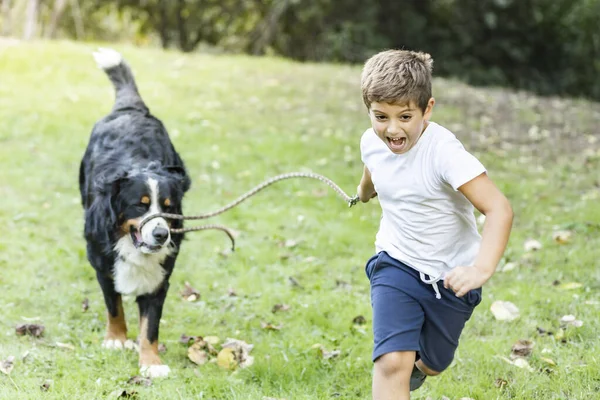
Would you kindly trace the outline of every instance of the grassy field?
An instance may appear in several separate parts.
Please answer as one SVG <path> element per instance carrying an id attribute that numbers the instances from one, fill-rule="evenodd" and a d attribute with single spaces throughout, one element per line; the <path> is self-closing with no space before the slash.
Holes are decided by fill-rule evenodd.
<path id="1" fill-rule="evenodd" d="M 185 242 L 174 273 L 161 324 L 162 359 L 173 371 L 171 377 L 146 386 L 127 383 L 137 372 L 137 354 L 101 349 L 106 311 L 95 276 L 86 259 L 82 215 L 77 188 L 78 165 L 92 127 L 112 106 L 113 90 L 106 76 L 94 66 L 91 44 L 58 43 L 0 44 L 0 219 L 4 233 L 0 242 L 0 365 L 8 373 L 8 364 L 1 361 L 14 356 L 11 374 L 0 373 L 0 399 L 109 399 L 125 392 L 143 399 L 370 399 L 372 334 L 368 284 L 363 265 L 371 255 L 380 212 L 377 201 L 350 209 L 322 183 L 304 180 L 281 182 L 211 222 L 222 223 L 239 232 L 236 253 L 227 254 L 228 240 L 219 232 L 192 232 Z M 578 101 L 538 98 L 496 89 L 474 89 L 453 81 L 435 80 L 435 121 L 450 127 L 487 166 L 492 177 L 511 200 L 516 215 L 512 237 L 499 271 L 484 288 L 484 298 L 465 330 L 454 363 L 443 375 L 428 380 L 413 399 L 596 399 L 600 390 L 600 160 L 598 128 L 600 105 Z M 117 46 L 133 67 L 142 95 L 153 112 L 164 121 L 194 181 L 185 201 L 185 213 L 196 214 L 216 209 L 270 176 L 291 171 L 313 171 L 330 177 L 352 195 L 362 172 L 357 141 L 369 124 L 358 88 L 360 67 L 302 64 L 272 58 L 196 55 Z M 253 345 L 254 365 L 231 372 L 212 362 L 199 366 L 189 361 L 187 345 L 179 342 L 181 334 L 241 339 Z M 521 312 L 513 321 L 498 321 L 489 309 L 495 300 L 511 301 Z M 511 362 L 511 347 L 520 339 L 535 343 L 526 365 Z M 45 325 L 42 337 L 17 336 L 15 326 L 26 323 Z M 125 303 L 131 338 L 137 336 L 137 308 L 132 298 Z M 186 281 L 200 292 L 200 300 L 191 303 L 180 295 Z M 558 230 L 568 230 L 572 236 L 563 245 L 552 237 Z M 525 242 L 535 238 L 543 247 L 536 251 L 526 250 Z M 564 315 L 572 315 L 584 325 L 560 324 Z M 329 352 L 339 351 L 338 356 L 324 358 L 319 346 Z M 272 312 L 275 304 L 289 305 L 286 311 Z M 365 324 L 352 322 L 363 315 Z M 264 329 L 266 323 L 281 329 Z M 81 308 L 86 298 L 90 308 Z"/>

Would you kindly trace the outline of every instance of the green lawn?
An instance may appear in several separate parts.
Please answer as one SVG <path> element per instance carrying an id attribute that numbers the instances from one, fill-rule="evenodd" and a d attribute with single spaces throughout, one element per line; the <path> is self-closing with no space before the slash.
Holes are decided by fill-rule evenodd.
<path id="1" fill-rule="evenodd" d="M 94 122 L 111 110 L 114 92 L 105 74 L 95 67 L 91 52 L 96 46 L 63 42 L 8 45 L 0 43 L 0 220 L 4 231 L 0 243 L 0 360 L 16 357 L 10 376 L 0 372 L 0 399 L 107 399 L 120 390 L 135 391 L 142 399 L 370 399 L 372 334 L 368 283 L 362 267 L 371 255 L 380 212 L 376 201 L 350 209 L 322 182 L 303 180 L 281 182 L 211 222 L 224 224 L 239 232 L 235 254 L 220 254 L 229 246 L 226 236 L 216 230 L 189 234 L 174 271 L 161 325 L 162 359 L 174 371 L 169 379 L 153 381 L 150 387 L 127 384 L 128 379 L 138 373 L 136 353 L 102 350 L 105 310 L 100 288 L 86 259 L 82 215 L 77 184 L 78 165 Z M 600 114 L 600 105 L 581 101 L 537 98 L 496 89 L 474 89 L 452 81 L 436 80 L 434 120 L 450 127 L 487 166 L 493 178 L 510 199 L 516 214 L 513 232 L 502 268 L 506 262 L 516 263 L 514 270 L 498 272 L 484 288 L 484 298 L 465 330 L 453 365 L 440 377 L 428 379 L 413 399 L 434 399 L 595 399 L 600 391 L 600 156 L 596 132 Z M 281 59 L 183 54 L 116 45 L 134 69 L 142 95 L 155 115 L 163 120 L 193 179 L 193 186 L 186 198 L 185 213 L 196 214 L 216 209 L 270 176 L 291 171 L 312 171 L 328 176 L 353 195 L 361 173 L 358 141 L 369 124 L 358 88 L 360 67 L 292 63 Z M 178 342 L 182 334 L 241 339 L 253 345 L 254 365 L 231 373 L 211 363 L 198 367 L 187 358 L 187 346 Z M 521 338 L 536 344 L 527 360 L 531 370 L 509 364 L 512 345 Z M 519 319 L 498 322 L 489 309 L 494 300 L 509 300 L 521 310 Z M 44 324 L 43 337 L 16 336 L 15 326 L 25 323 Z M 137 336 L 137 308 L 132 298 L 125 305 L 131 338 Z M 198 302 L 188 302 L 180 296 L 186 280 L 202 294 Z M 570 242 L 560 245 L 551 236 L 559 228 L 572 231 Z M 574 315 L 584 325 L 560 330 L 563 315 Z M 534 253 L 523 248 L 527 239 L 538 239 L 544 247 Z M 328 360 L 319 355 L 315 343 L 341 354 Z M 274 304 L 289 304 L 288 311 L 272 313 Z M 366 325 L 352 325 L 356 316 L 365 316 Z M 280 330 L 262 329 L 262 322 L 281 326 Z M 82 311 L 82 303 L 87 297 L 90 309 Z M 50 379 L 49 391 L 39 387 Z M 538 327 L 553 333 L 539 335 Z"/>

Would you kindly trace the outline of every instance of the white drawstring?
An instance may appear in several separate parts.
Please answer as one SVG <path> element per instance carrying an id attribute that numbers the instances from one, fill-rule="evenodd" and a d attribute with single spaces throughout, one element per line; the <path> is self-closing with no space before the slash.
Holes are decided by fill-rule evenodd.
<path id="1" fill-rule="evenodd" d="M 435 297 L 438 299 L 441 299 L 441 295 L 438 286 L 437 282 L 438 282 L 443 279 L 444 273 L 441 273 L 438 277 L 434 278 L 426 279 L 426 275 L 424 273 L 420 272 L 420 276 L 421 280 L 423 283 L 432 285 L 433 288 L 435 293 Z"/>

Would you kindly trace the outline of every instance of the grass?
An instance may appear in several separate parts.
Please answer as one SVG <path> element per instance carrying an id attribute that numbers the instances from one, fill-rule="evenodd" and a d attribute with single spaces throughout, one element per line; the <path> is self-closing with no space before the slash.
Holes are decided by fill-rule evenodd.
<path id="1" fill-rule="evenodd" d="M 114 94 L 106 76 L 93 65 L 91 45 L 66 42 L 44 42 L 0 47 L 0 217 L 4 231 L 0 246 L 0 360 L 16 357 L 11 375 L 0 374 L 0 399 L 94 399 L 115 397 L 118 390 L 136 391 L 141 399 L 227 399 L 370 399 L 372 334 L 368 283 L 363 265 L 371 255 L 380 212 L 376 202 L 350 209 L 321 183 L 303 180 L 281 182 L 214 220 L 240 232 L 235 254 L 221 255 L 229 241 L 219 232 L 190 233 L 176 266 L 161 325 L 161 340 L 168 350 L 161 357 L 174 371 L 168 380 L 154 380 L 149 387 L 126 384 L 137 372 L 137 355 L 132 352 L 111 352 L 100 349 L 106 317 L 101 293 L 86 256 L 77 186 L 78 165 L 93 123 L 111 109 Z M 539 98 L 492 89 L 476 90 L 456 82 L 437 80 L 435 120 L 452 128 L 487 166 L 493 179 L 511 200 L 517 217 L 504 261 L 518 264 L 514 270 L 497 273 L 484 289 L 484 299 L 465 329 L 454 363 L 442 376 L 428 380 L 412 398 L 533 399 L 593 399 L 600 390 L 600 294 L 600 185 L 598 178 L 600 159 L 592 128 L 600 112 L 600 105 L 581 101 Z M 164 121 L 193 178 L 193 187 L 186 198 L 185 213 L 196 214 L 218 208 L 270 176 L 289 171 L 314 171 L 330 177 L 352 195 L 360 177 L 359 137 L 369 124 L 358 90 L 359 67 L 299 64 L 279 59 L 236 56 L 184 55 L 173 52 L 117 46 L 133 67 L 142 95 L 153 112 Z M 237 338 L 253 344 L 254 365 L 231 373 L 211 363 L 199 367 L 187 359 L 187 346 L 178 342 L 180 334 Z M 536 342 L 529 360 L 531 371 L 508 364 L 512 345 L 521 338 Z M 521 311 L 515 321 L 497 321 L 489 310 L 494 300 L 512 301 Z M 28 322 L 45 325 L 44 337 L 16 336 L 15 325 Z M 132 298 L 125 305 L 131 337 L 137 335 L 137 309 Z M 198 302 L 187 302 L 179 295 L 186 280 L 202 294 Z M 560 245 L 551 238 L 556 229 L 569 229 L 574 234 L 568 244 Z M 561 317 L 571 313 L 584 324 L 559 331 Z M 538 252 L 526 252 L 523 243 L 532 237 L 544 245 Z M 313 347 L 317 343 L 340 356 L 324 360 Z M 540 139 L 528 134 L 533 123 L 549 133 Z M 282 303 L 291 306 L 287 312 L 272 313 L 272 306 Z M 283 325 L 279 331 L 262 329 L 261 322 Z M 356 316 L 365 316 L 366 325 L 353 326 Z M 554 335 L 540 335 L 537 328 L 553 331 Z M 39 389 L 46 380 L 51 380 L 49 391 Z M 581 288 L 567 289 L 570 282 L 582 283 Z M 83 299 L 89 299 L 89 310 L 82 312 Z"/>

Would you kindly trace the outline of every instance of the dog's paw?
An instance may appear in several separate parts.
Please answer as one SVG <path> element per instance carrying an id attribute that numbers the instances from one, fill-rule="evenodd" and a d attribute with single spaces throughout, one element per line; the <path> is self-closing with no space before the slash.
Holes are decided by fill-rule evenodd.
<path id="1" fill-rule="evenodd" d="M 145 377 L 152 378 L 163 378 L 168 376 L 170 372 L 170 367 L 169 369 L 168 365 L 142 365 L 140 368 L 140 374 Z"/>
<path id="2" fill-rule="evenodd" d="M 116 51 L 112 49 L 104 48 L 100 48 L 92 54 L 99 68 L 106 70 L 118 66 L 122 62 L 122 58 L 121 54 Z"/>
<path id="3" fill-rule="evenodd" d="M 119 339 L 105 339 L 102 344 L 102 347 L 108 349 L 121 350 L 125 349 L 130 350 L 134 350 L 136 349 L 136 345 L 132 340 L 126 339 L 128 340 L 123 341 Z"/>

